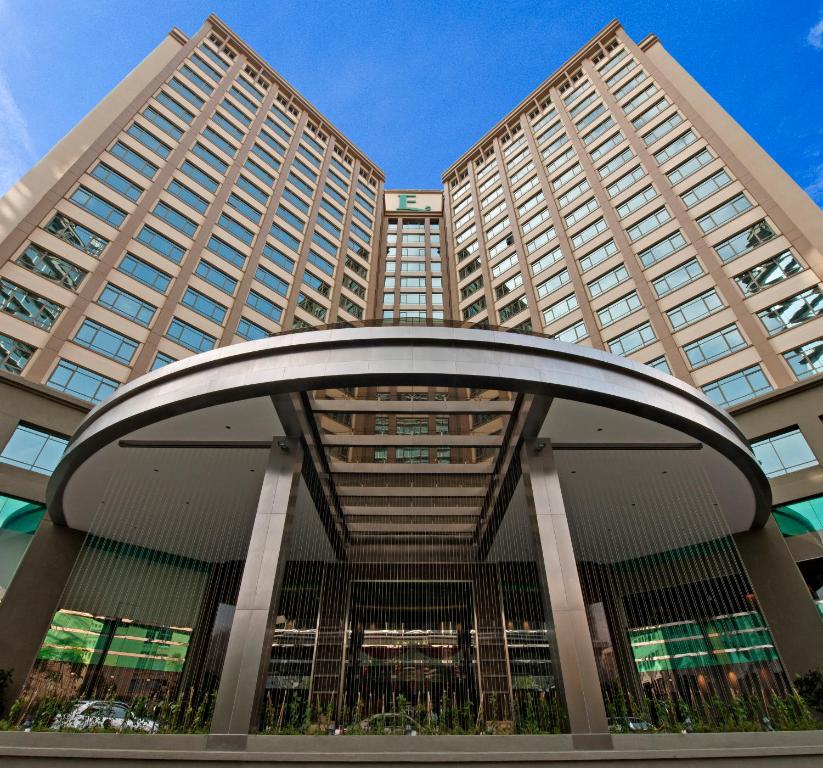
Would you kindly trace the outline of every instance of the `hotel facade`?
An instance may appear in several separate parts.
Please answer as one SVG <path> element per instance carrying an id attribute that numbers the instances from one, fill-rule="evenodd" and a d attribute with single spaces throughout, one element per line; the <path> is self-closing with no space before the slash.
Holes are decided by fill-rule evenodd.
<path id="1" fill-rule="evenodd" d="M 383 172 L 214 15 L 191 38 L 175 29 L 0 201 L 0 668 L 13 670 L 0 713 L 47 728 L 79 699 L 121 708 L 164 731 L 210 733 L 211 743 L 243 748 L 250 734 L 319 732 L 570 733 L 575 748 L 608 748 L 632 718 L 669 731 L 697 723 L 709 730 L 788 728 L 806 718 L 791 689 L 794 677 L 823 666 L 823 212 L 680 66 L 653 35 L 636 43 L 613 21 L 444 171 L 438 190 L 386 189 Z"/>

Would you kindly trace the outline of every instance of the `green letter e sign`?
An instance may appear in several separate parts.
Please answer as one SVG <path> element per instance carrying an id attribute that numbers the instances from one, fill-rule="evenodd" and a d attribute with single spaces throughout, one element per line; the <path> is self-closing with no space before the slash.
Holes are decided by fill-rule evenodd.
<path id="1" fill-rule="evenodd" d="M 427 206 L 424 208 L 413 207 L 416 202 L 416 194 L 399 194 L 399 203 L 398 210 L 419 211 L 431 211 L 431 206 Z"/>

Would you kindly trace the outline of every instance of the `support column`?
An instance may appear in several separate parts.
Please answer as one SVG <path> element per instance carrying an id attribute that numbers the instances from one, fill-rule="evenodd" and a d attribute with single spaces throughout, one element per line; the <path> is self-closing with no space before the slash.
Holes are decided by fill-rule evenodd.
<path id="1" fill-rule="evenodd" d="M 810 670 L 823 668 L 823 623 L 802 576 L 774 519 L 770 518 L 764 527 L 735 535 L 734 540 L 768 624 L 790 680 Z"/>
<path id="2" fill-rule="evenodd" d="M 0 669 L 13 669 L 13 678 L 0 703 L 0 714 L 7 712 L 10 705 L 18 697 L 59 604 L 60 599 L 85 538 L 86 534 L 63 526 L 57 526 L 44 517 L 34 535 L 0 606 Z"/>
<path id="3" fill-rule="evenodd" d="M 270 453 L 242 576 L 214 710 L 208 744 L 213 747 L 244 748 L 252 723 L 268 658 L 269 617 L 285 568 L 285 553 L 289 532 L 290 514 L 294 506 L 302 465 L 302 449 L 296 439 L 275 438 Z"/>
<path id="4" fill-rule="evenodd" d="M 608 749 L 612 746 L 580 581 L 558 475 L 550 442 L 546 439 L 524 441 L 521 457 L 527 499 L 535 517 L 536 535 L 541 549 L 548 596 L 555 629 L 556 643 L 573 741 L 575 748 Z"/>

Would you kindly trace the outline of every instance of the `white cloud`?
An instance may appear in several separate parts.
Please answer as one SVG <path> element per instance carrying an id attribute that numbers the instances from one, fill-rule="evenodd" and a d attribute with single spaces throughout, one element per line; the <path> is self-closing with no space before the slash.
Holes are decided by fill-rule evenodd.
<path id="1" fill-rule="evenodd" d="M 26 120 L 9 87 L 4 74 L 0 71 L 0 195 L 4 194 L 33 164 L 37 157 Z"/>
<path id="2" fill-rule="evenodd" d="M 807 40 L 808 44 L 817 49 L 823 49 L 823 17 L 808 31 Z"/>

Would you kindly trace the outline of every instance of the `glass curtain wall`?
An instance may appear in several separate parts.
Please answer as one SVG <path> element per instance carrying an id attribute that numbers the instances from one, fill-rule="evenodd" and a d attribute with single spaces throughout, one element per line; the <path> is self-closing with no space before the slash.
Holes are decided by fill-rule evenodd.
<path id="1" fill-rule="evenodd" d="M 704 470 L 701 450 L 605 450 L 559 450 L 555 452 L 607 710 L 613 730 L 656 728 L 672 730 L 752 730 L 795 726 L 806 714 L 789 687 L 770 632 Z"/>
<path id="2" fill-rule="evenodd" d="M 129 467 L 128 480 L 113 471 L 102 507 L 98 510 L 21 696 L 12 713 L 12 719 L 38 727 L 183 732 L 206 730 L 210 722 L 268 451 L 247 449 L 132 448 L 120 450 Z"/>

